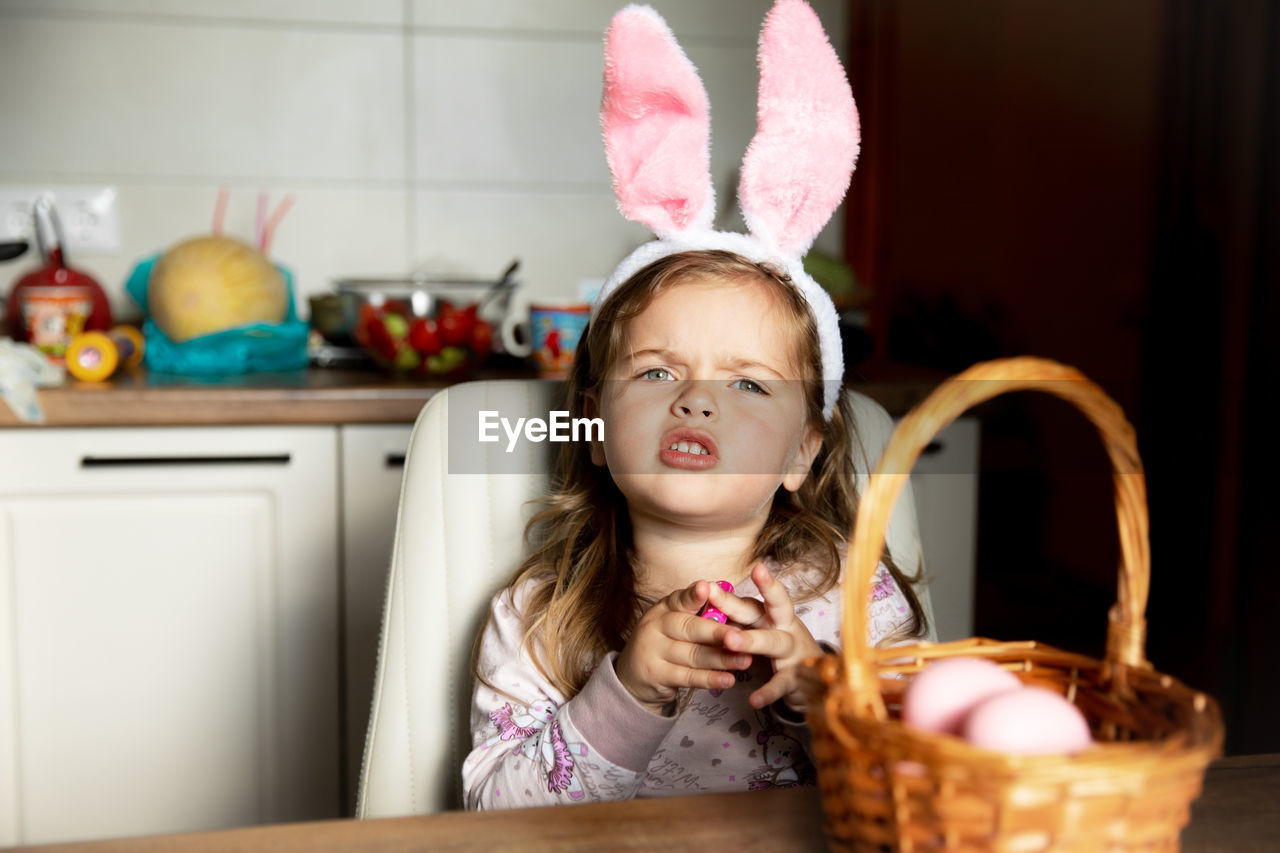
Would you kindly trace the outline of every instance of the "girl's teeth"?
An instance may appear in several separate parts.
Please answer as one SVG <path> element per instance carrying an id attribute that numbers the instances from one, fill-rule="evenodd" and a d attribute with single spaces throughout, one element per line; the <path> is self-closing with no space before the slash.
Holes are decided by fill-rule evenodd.
<path id="1" fill-rule="evenodd" d="M 709 451 L 697 442 L 680 441 L 671 445 L 669 449 L 674 451 L 690 453 L 694 455 L 709 455 Z"/>

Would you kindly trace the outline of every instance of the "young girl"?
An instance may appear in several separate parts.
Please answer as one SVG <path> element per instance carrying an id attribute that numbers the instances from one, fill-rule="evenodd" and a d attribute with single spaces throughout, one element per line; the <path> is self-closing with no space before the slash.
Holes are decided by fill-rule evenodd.
<path id="1" fill-rule="evenodd" d="M 573 416 L 600 415 L 605 423 L 603 443 L 567 445 L 556 493 L 531 523 L 540 543 L 507 589 L 497 596 L 476 651 L 477 686 L 472 717 L 474 748 L 464 765 L 463 781 L 469 809 L 812 784 L 795 664 L 839 643 L 839 587 L 844 542 L 856 509 L 846 400 L 824 421 L 818 334 L 807 304 L 783 273 L 724 251 L 671 254 L 643 269 L 612 294 L 585 331 L 567 388 Z M 890 562 L 882 565 L 867 617 L 872 642 L 915 635 L 924 627 L 920 607 L 906 580 Z M 708 603 L 729 617 L 726 625 L 697 615 Z M 734 594 L 719 589 L 718 579 L 734 584 Z"/>
<path id="2" fill-rule="evenodd" d="M 814 783 L 796 664 L 840 643 L 840 577 L 856 506 L 850 407 L 840 392 L 843 370 L 838 322 L 831 300 L 804 271 L 800 259 L 844 196 L 857 148 L 857 119 L 847 81 L 814 13 L 800 0 L 777 0 L 761 35 L 759 128 L 743 164 L 739 196 L 750 234 L 715 232 L 709 165 L 709 115 L 702 83 L 661 18 L 646 7 L 631 6 L 616 15 L 607 36 L 602 124 L 620 210 L 659 235 L 627 257 L 606 283 L 577 351 L 566 389 L 571 416 L 603 418 L 603 441 L 562 445 L 560 470 L 546 507 L 529 522 L 533 552 L 494 601 L 474 653 L 473 749 L 463 765 L 464 798 L 468 808 L 510 807 L 689 793 L 786 787 Z M 869 640 L 879 643 L 923 633 L 924 617 L 910 585 L 886 553 L 868 607 Z"/>

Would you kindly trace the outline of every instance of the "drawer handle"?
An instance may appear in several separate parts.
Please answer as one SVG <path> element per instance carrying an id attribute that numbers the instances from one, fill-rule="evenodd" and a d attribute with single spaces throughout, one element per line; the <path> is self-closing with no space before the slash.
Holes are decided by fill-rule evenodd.
<path id="1" fill-rule="evenodd" d="M 169 466 L 209 466 L 259 464 L 276 465 L 288 465 L 291 460 L 291 454 L 278 454 L 235 455 L 215 456 L 83 456 L 80 461 L 80 468 L 164 467 Z"/>
<path id="2" fill-rule="evenodd" d="M 943 451 L 944 447 L 942 443 L 935 440 L 928 443 L 923 450 L 921 456 L 933 456 Z"/>
<path id="3" fill-rule="evenodd" d="M 387 453 L 385 456 L 385 468 L 403 468 L 406 460 L 406 453 Z"/>

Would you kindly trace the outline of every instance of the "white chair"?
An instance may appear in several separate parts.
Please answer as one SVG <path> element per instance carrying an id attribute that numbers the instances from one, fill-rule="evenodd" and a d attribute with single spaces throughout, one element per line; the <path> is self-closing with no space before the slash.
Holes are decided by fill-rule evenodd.
<path id="1" fill-rule="evenodd" d="M 533 509 L 526 502 L 544 493 L 556 444 L 523 445 L 533 453 L 506 454 L 506 439 L 475 452 L 480 411 L 546 415 L 557 406 L 558 382 L 493 381 L 458 384 L 434 396 L 419 414 L 408 448 L 385 605 L 378 663 L 356 815 L 363 818 L 432 813 L 461 807 L 460 767 L 470 749 L 471 649 L 491 597 L 521 561 L 524 526 Z M 890 549 L 908 572 L 922 561 L 913 500 L 908 486 L 888 532 Z M 871 465 L 879 457 L 893 426 L 883 407 L 861 394 L 848 392 L 853 400 L 859 434 Z M 921 590 L 922 603 L 933 622 L 927 590 Z M 860 480 L 870 466 L 862 459 Z"/>

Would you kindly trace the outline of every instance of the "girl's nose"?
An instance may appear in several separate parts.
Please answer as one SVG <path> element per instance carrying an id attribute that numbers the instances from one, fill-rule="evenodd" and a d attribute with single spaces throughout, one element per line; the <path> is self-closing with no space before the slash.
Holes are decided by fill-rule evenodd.
<path id="1" fill-rule="evenodd" d="M 717 418 L 718 407 L 709 387 L 710 383 L 698 381 L 688 381 L 677 397 L 672 407 L 673 413 L 680 417 L 690 417 L 700 420 Z"/>

